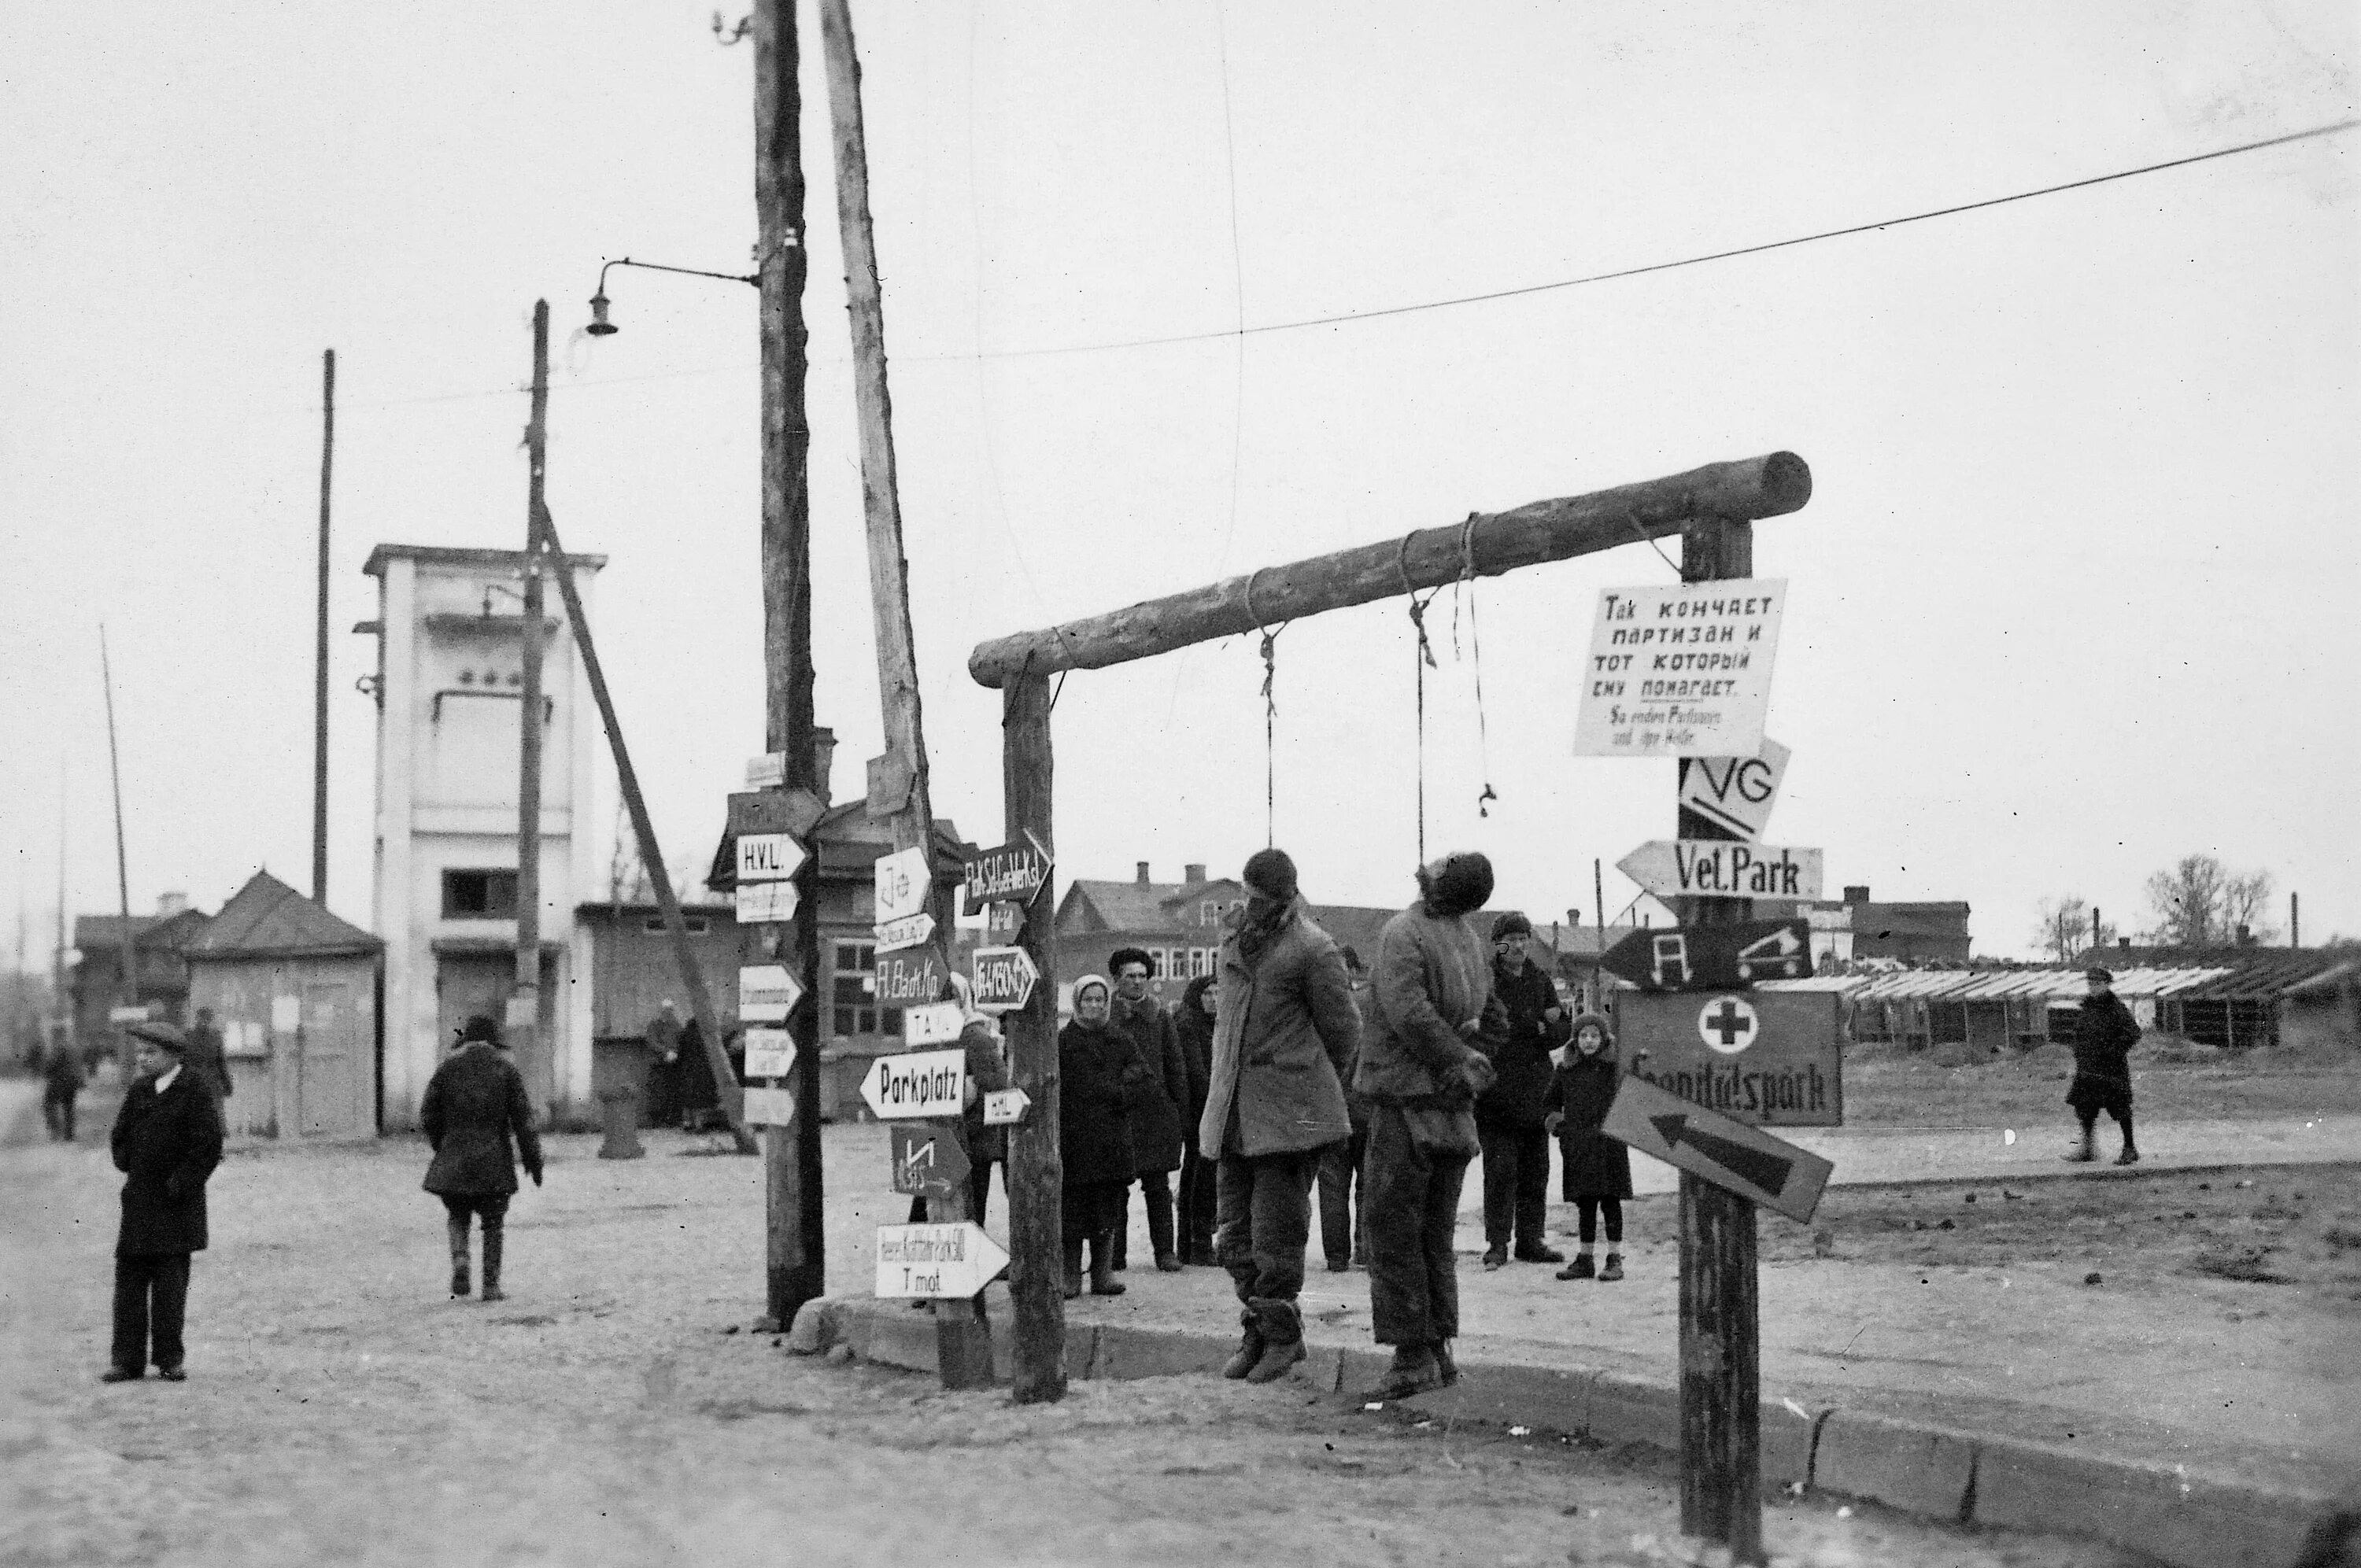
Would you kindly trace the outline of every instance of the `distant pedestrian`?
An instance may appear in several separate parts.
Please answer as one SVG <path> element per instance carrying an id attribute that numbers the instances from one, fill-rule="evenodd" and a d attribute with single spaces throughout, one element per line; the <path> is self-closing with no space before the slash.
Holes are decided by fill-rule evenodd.
<path id="1" fill-rule="evenodd" d="M 1137 1173 L 1128 1109 L 1147 1070 L 1128 1036 L 1111 1025 L 1112 987 L 1104 978 L 1094 974 L 1079 978 L 1071 990 L 1073 1018 L 1060 1030 L 1060 1131 L 1063 1174 L 1061 1217 L 1065 1297 L 1072 1299 L 1082 1291 L 1084 1245 L 1090 1246 L 1089 1288 L 1095 1295 L 1121 1295 L 1127 1288 L 1114 1277 L 1114 1238 L 1122 1218 L 1126 1190 Z"/>
<path id="2" fill-rule="evenodd" d="M 962 1026 L 957 1044 L 962 1051 L 966 1089 L 961 1117 L 958 1124 L 961 1147 L 969 1163 L 969 1218 L 979 1225 L 983 1223 L 993 1166 L 1005 1161 L 1005 1129 L 983 1122 L 983 1096 L 1009 1088 L 1003 1038 L 995 1018 L 973 1006 L 970 977 L 955 972 L 950 976 L 950 1001 L 961 1010 Z M 926 1199 L 913 1198 L 909 1217 L 911 1224 L 927 1222 Z"/>
<path id="3" fill-rule="evenodd" d="M 2135 1140 L 2133 1119 L 2133 1089 L 2127 1056 L 2143 1033 L 2125 1004 L 2113 992 L 2113 972 L 2095 965 L 2086 971 L 2087 993 L 2074 1038 L 2075 1072 L 2066 1100 L 2080 1120 L 2080 1144 L 2065 1157 L 2070 1161 L 2090 1162 L 2096 1158 L 2094 1122 L 2102 1111 L 2111 1115 L 2122 1129 L 2122 1147 L 2114 1164 L 2136 1164 L 2141 1157 Z"/>
<path id="4" fill-rule="evenodd" d="M 1620 1068 L 1609 1023 L 1598 1014 L 1584 1014 L 1574 1021 L 1572 1044 L 1562 1050 L 1545 1101 L 1549 1126 L 1559 1137 L 1563 1168 L 1562 1196 L 1577 1206 L 1578 1250 L 1574 1261 L 1554 1276 L 1563 1281 L 1595 1277 L 1610 1282 L 1623 1279 L 1621 1201 L 1633 1192 L 1627 1146 L 1602 1132 L 1602 1124 L 1616 1092 Z M 1603 1220 L 1608 1251 L 1603 1270 L 1594 1267 L 1594 1251 L 1598 1224 Z"/>
<path id="5" fill-rule="evenodd" d="M 70 1040 L 61 1036 L 49 1046 L 43 1054 L 43 1111 L 45 1125 L 54 1141 L 74 1142 L 76 1102 L 85 1079 L 81 1061 Z"/>
<path id="6" fill-rule="evenodd" d="M 421 1124 L 434 1156 L 422 1186 L 440 1198 L 446 1211 L 452 1267 L 450 1292 L 455 1299 L 470 1294 L 470 1219 L 480 1219 L 482 1231 L 482 1301 L 505 1299 L 500 1285 L 506 1213 L 510 1199 L 519 1189 L 515 1168 L 519 1156 L 536 1187 L 544 1182 L 544 1160 L 522 1078 L 501 1047 L 499 1026 L 489 1016 L 471 1016 L 458 1034 L 456 1048 L 431 1076 L 421 1106 Z"/>
<path id="7" fill-rule="evenodd" d="M 701 1132 L 721 1118 L 716 1076 L 706 1047 L 701 1025 L 693 1017 L 683 1022 L 679 1031 L 674 1082 L 675 1090 L 675 1108 L 683 1132 Z"/>
<path id="8" fill-rule="evenodd" d="M 1216 1182 L 1217 1161 L 1204 1157 L 1194 1132 L 1202 1120 L 1209 1091 L 1213 1042 L 1219 992 L 1217 976 L 1208 974 L 1191 979 L 1175 1010 L 1173 1022 L 1187 1076 L 1187 1102 L 1182 1107 L 1184 1143 L 1177 1202 L 1180 1253 L 1184 1263 L 1192 1266 L 1215 1266 Z"/>
<path id="9" fill-rule="evenodd" d="M 1148 1073 L 1134 1086 L 1130 1115 L 1138 1185 L 1143 1195 L 1155 1264 L 1159 1271 L 1177 1271 L 1184 1266 L 1176 1244 L 1171 1175 L 1181 1168 L 1184 1136 L 1180 1109 L 1190 1096 L 1187 1068 L 1171 1015 L 1148 992 L 1152 960 L 1144 949 L 1126 947 L 1109 957 L 1115 982 L 1111 1023 L 1130 1037 Z M 1126 1267 L 1127 1189 L 1125 1213 L 1115 1231 L 1114 1267 Z"/>
<path id="10" fill-rule="evenodd" d="M 1311 1220 L 1311 1193 L 1323 1150 L 1351 1135 L 1343 1083 L 1358 1045 L 1360 1020 L 1344 959 L 1334 941 L 1312 919 L 1299 889 L 1297 869 L 1286 851 L 1269 847 L 1250 856 L 1243 872 L 1249 896 L 1219 950 L 1220 992 L 1207 1104 L 1196 1130 L 1202 1157 L 1217 1159 L 1217 1254 L 1244 1307 L 1240 1349 L 1224 1367 L 1224 1376 L 1265 1384 L 1305 1358 L 1300 1302 Z"/>
<path id="11" fill-rule="evenodd" d="M 1550 1154 L 1543 1106 L 1553 1078 L 1552 1050 L 1566 1038 L 1564 1009 L 1548 974 L 1529 958 L 1532 924 L 1523 914 L 1508 910 L 1492 922 L 1493 987 L 1508 1019 L 1505 1035 L 1497 1041 L 1477 1041 L 1491 1058 L 1498 1079 L 1476 1102 L 1475 1112 L 1482 1158 L 1483 1208 L 1487 1246 L 1482 1261 L 1487 1270 L 1503 1267 L 1512 1254 L 1518 1261 L 1555 1264 L 1565 1258 L 1544 1240 Z"/>
<path id="12" fill-rule="evenodd" d="M 679 1056 L 683 1024 L 675 1001 L 664 997 L 644 1028 L 642 1036 L 647 1053 L 647 1121 L 653 1126 L 671 1126 L 680 1119 Z"/>
<path id="13" fill-rule="evenodd" d="M 225 1102 L 234 1091 L 226 1062 L 224 1040 L 210 1006 L 196 1008 L 193 1022 L 186 1031 L 187 1048 L 184 1058 L 187 1067 L 206 1082 L 219 1101 Z"/>
<path id="14" fill-rule="evenodd" d="M 1507 1017 L 1493 990 L 1488 944 L 1468 918 L 1488 900 L 1494 885 L 1493 867 L 1481 852 L 1444 855 L 1417 872 L 1422 898 L 1385 926 L 1373 979 L 1377 1014 L 1362 1049 L 1355 1083 L 1374 1101 L 1367 1151 L 1374 1338 L 1394 1348 L 1393 1361 L 1369 1399 L 1400 1398 L 1457 1379 L 1450 1346 L 1459 1329 L 1454 1241 L 1457 1207 L 1467 1164 L 1479 1149 L 1473 1103 L 1496 1080 L 1492 1062 L 1474 1042 L 1504 1036 Z"/>
<path id="15" fill-rule="evenodd" d="M 115 1260 L 111 1358 L 102 1381 L 138 1380 L 151 1361 L 164 1379 L 183 1381 L 185 1307 L 193 1253 L 208 1246 L 205 1183 L 222 1157 L 223 1134 L 219 1105 L 208 1086 L 184 1064 L 185 1036 L 169 1022 L 132 1025 L 137 1079 L 126 1091 L 110 1139 L 114 1164 L 126 1174 Z"/>

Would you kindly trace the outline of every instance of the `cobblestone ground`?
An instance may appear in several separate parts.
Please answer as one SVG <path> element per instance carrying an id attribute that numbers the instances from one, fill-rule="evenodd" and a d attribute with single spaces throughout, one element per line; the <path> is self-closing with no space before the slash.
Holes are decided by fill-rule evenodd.
<path id="1" fill-rule="evenodd" d="M 445 1300 L 440 1211 L 416 1187 L 423 1151 L 412 1141 L 236 1155 L 214 1180 L 214 1247 L 196 1264 L 188 1383 L 101 1386 L 115 1177 L 93 1147 L 0 1152 L 0 1561 L 12 1564 L 549 1563 L 1677 1563 L 1674 1478 L 1660 1457 L 1587 1451 L 1530 1434 L 1458 1428 L 1281 1386 L 1259 1389 L 1202 1377 L 1081 1384 L 1058 1406 L 1015 1408 L 1000 1392 L 947 1395 L 912 1375 L 786 1355 L 766 1337 L 727 1332 L 756 1315 L 761 1211 L 752 1160 L 679 1157 L 679 1140 L 654 1140 L 655 1157 L 622 1166 L 589 1159 L 590 1139 L 555 1138 L 548 1189 L 522 1195 L 511 1223 L 510 1301 Z M 1767 1521 L 1773 1549 L 1787 1561 L 1824 1564 L 2100 1565 L 2135 1561 L 2080 1543 L 1933 1528 L 1880 1511 L 1792 1498 Z"/>

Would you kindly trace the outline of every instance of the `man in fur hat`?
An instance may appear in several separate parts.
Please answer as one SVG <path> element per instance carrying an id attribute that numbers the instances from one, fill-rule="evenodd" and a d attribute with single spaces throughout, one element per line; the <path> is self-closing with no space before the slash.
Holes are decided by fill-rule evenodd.
<path id="1" fill-rule="evenodd" d="M 218 1103 L 209 1086 L 183 1064 L 188 1043 L 180 1029 L 168 1022 L 132 1025 L 137 1078 L 126 1093 L 110 1137 L 114 1163 L 125 1175 L 115 1264 L 111 1363 L 102 1381 L 139 1380 L 151 1361 L 165 1380 L 183 1381 L 185 1304 L 193 1253 L 208 1246 L 205 1183 L 222 1157 L 223 1130 Z"/>
<path id="2" fill-rule="evenodd" d="M 1354 1086 L 1373 1102 L 1366 1150 L 1373 1330 L 1378 1343 L 1394 1346 L 1393 1362 L 1369 1399 L 1398 1398 L 1456 1380 L 1449 1346 L 1459 1327 L 1453 1239 L 1462 1183 L 1478 1143 L 1473 1103 L 1495 1081 L 1494 1065 L 1476 1042 L 1504 1039 L 1508 1018 L 1495 992 L 1489 944 L 1468 918 L 1489 899 L 1495 881 L 1490 862 L 1481 852 L 1458 852 L 1443 856 L 1417 872 L 1422 898 L 1386 925 L 1373 977 L 1376 1011 L 1363 1045 Z"/>

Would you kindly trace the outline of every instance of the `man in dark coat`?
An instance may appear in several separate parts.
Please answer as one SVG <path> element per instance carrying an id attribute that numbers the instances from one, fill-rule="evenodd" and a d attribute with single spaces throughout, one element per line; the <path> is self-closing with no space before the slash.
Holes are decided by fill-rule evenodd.
<path id="1" fill-rule="evenodd" d="M 2134 1135 L 2128 1054 L 2142 1032 L 2124 1003 L 2112 992 L 2112 971 L 2096 965 L 2086 971 L 2088 995 L 2082 1006 L 2074 1042 L 2076 1069 L 2066 1099 L 2080 1121 L 2080 1144 L 2066 1157 L 2070 1161 L 2087 1162 L 2096 1159 L 2094 1122 L 2102 1110 L 2111 1114 L 2120 1126 L 2124 1144 L 2115 1163 L 2127 1166 L 2140 1160 Z"/>
<path id="2" fill-rule="evenodd" d="M 1506 1015 L 1494 991 L 1488 945 L 1467 918 L 1489 899 L 1495 878 L 1487 856 L 1462 851 L 1442 857 L 1418 872 L 1422 899 L 1386 924 L 1375 972 L 1376 1014 L 1362 1047 L 1354 1082 L 1374 1101 L 1367 1150 L 1373 1332 L 1378 1342 L 1394 1347 L 1393 1360 L 1370 1399 L 1398 1398 L 1456 1380 L 1449 1346 L 1459 1327 L 1453 1236 L 1466 1166 L 1479 1146 L 1472 1104 L 1495 1081 L 1492 1062 L 1473 1042 L 1506 1036 Z"/>
<path id="3" fill-rule="evenodd" d="M 1351 1134 L 1343 1084 L 1357 1047 L 1361 1025 L 1345 961 L 1336 943 L 1309 917 L 1290 857 L 1274 847 L 1251 856 L 1243 874 L 1250 897 L 1219 951 L 1220 992 L 1207 1103 L 1197 1130 L 1201 1155 L 1217 1161 L 1217 1253 L 1245 1308 L 1241 1346 L 1223 1375 L 1268 1383 L 1304 1358 L 1300 1300 L 1311 1219 L 1311 1193 L 1323 1151 Z"/>
<path id="4" fill-rule="evenodd" d="M 1135 947 L 1117 949 L 1109 959 L 1115 984 L 1111 1024 L 1129 1036 L 1147 1069 L 1145 1080 L 1137 1085 L 1130 1118 L 1138 1182 L 1144 1200 L 1156 1266 L 1161 1271 L 1178 1271 L 1184 1266 L 1176 1245 L 1171 1174 L 1180 1168 L 1184 1138 L 1180 1110 L 1189 1094 L 1188 1072 L 1172 1017 L 1148 992 L 1151 960 L 1146 950 Z M 1114 1267 L 1121 1271 L 1126 1265 L 1127 1190 L 1125 1221 L 1115 1231 Z"/>
<path id="5" fill-rule="evenodd" d="M 1178 1201 L 1180 1255 L 1187 1265 L 1211 1266 L 1218 1263 L 1213 1247 L 1216 1219 L 1216 1162 L 1203 1157 L 1194 1133 L 1202 1118 L 1209 1093 L 1212 1048 L 1219 992 L 1217 976 L 1208 974 L 1191 980 L 1175 1012 L 1173 1022 L 1185 1069 L 1188 1098 L 1181 1107 L 1185 1136 Z"/>
<path id="6" fill-rule="evenodd" d="M 187 1047 L 183 1058 L 187 1067 L 208 1084 L 218 1101 L 225 1101 L 234 1091 L 227 1067 L 223 1038 L 210 1007 L 198 1007 L 193 1022 L 185 1033 Z"/>
<path id="7" fill-rule="evenodd" d="M 433 1073 L 420 1107 L 421 1125 L 434 1154 L 422 1187 L 441 1199 L 446 1210 L 452 1264 L 451 1296 L 469 1295 L 469 1221 L 479 1215 L 483 1233 L 481 1299 L 488 1302 L 506 1299 L 500 1287 L 505 1215 L 511 1196 L 519 1190 L 514 1163 L 519 1155 L 536 1187 L 544 1179 L 543 1157 L 522 1075 L 501 1049 L 499 1026 L 489 1016 L 471 1016 L 458 1034 L 456 1050 Z"/>
<path id="8" fill-rule="evenodd" d="M 204 1185 L 222 1157 L 223 1134 L 219 1107 L 210 1088 L 184 1064 L 185 1037 L 170 1023 L 143 1023 L 131 1026 L 137 1078 L 126 1091 L 110 1137 L 114 1163 L 125 1175 L 115 1261 L 111 1363 L 102 1380 L 111 1382 L 139 1379 L 151 1361 L 164 1379 L 183 1381 L 185 1306 L 192 1254 L 208 1246 Z"/>
<path id="9" fill-rule="evenodd" d="M 74 1142 L 76 1101 L 85 1080 L 81 1061 L 70 1040 L 61 1036 L 48 1047 L 43 1060 L 44 1091 L 43 1110 L 45 1124 L 53 1140 Z"/>
<path id="10" fill-rule="evenodd" d="M 1475 1112 L 1481 1151 L 1486 1250 L 1482 1262 L 1488 1271 L 1509 1262 L 1512 1239 L 1517 1261 L 1557 1264 L 1565 1257 L 1544 1241 L 1550 1155 L 1543 1105 L 1554 1069 L 1550 1052 L 1565 1039 L 1563 1007 L 1547 973 L 1528 957 L 1532 923 L 1520 912 L 1507 911 L 1492 921 L 1493 987 L 1508 1018 L 1504 1038 L 1477 1041 L 1491 1060 L 1498 1076 L 1492 1087 L 1477 1099 Z"/>

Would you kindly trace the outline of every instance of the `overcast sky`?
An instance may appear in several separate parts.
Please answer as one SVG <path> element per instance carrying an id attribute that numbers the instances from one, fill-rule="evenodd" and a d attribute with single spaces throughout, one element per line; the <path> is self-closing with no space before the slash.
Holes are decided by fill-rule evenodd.
<path id="1" fill-rule="evenodd" d="M 857 3 L 917 631 L 939 808 L 985 844 L 1000 839 L 998 699 L 964 674 L 978 640 L 1488 510 L 1785 447 L 1812 465 L 1812 505 L 1755 529 L 1758 573 L 1792 585 L 1769 726 L 1795 755 L 1770 839 L 1825 849 L 1828 879 L 1894 899 L 1966 899 L 1980 952 L 2027 951 L 2038 898 L 2077 893 L 2136 926 L 2149 872 L 2199 850 L 2302 894 L 2306 938 L 2361 933 L 2356 486 L 2356 138 L 2351 133 L 1977 212 L 1632 279 L 1332 326 L 1083 353 L 1028 353 L 1415 304 L 1694 256 L 2077 181 L 2353 116 L 2355 15 L 2348 4 L 1633 5 Z M 569 548 L 609 554 L 596 627 L 670 860 L 701 863 L 762 735 L 754 294 L 740 285 L 619 271 L 614 338 L 578 334 L 602 258 L 741 270 L 752 238 L 750 50 L 718 49 L 697 3 L 12 5 L 0 19 L 0 861 L 46 955 L 64 772 L 70 907 L 115 906 L 96 629 L 115 652 L 134 906 L 175 889 L 213 909 L 258 865 L 307 882 L 320 350 L 338 350 L 332 905 L 368 921 L 374 711 L 352 683 L 373 666 L 371 546 L 522 543 L 530 306 L 547 296 L 559 323 L 549 496 Z M 1592 858 L 1606 861 L 1609 914 L 1632 896 L 1612 862 L 1672 827 L 1672 763 L 1573 758 L 1574 687 L 1598 588 L 1675 575 L 1638 544 L 1442 596 L 1426 734 L 1428 843 L 1492 851 L 1505 905 L 1588 912 Z M 1265 839 L 1260 664 L 1243 639 L 1070 682 L 1056 714 L 1061 872 L 1233 871 Z M 1279 641 L 1276 830 L 1315 900 L 1393 904 L 1411 894 L 1416 784 L 1410 624 L 1398 600 L 1296 624 Z M 881 747 L 817 25 L 806 11 L 813 491 L 820 718 L 838 730 L 840 796 Z M 612 834 L 610 771 L 593 820 Z"/>

